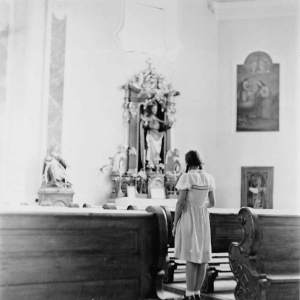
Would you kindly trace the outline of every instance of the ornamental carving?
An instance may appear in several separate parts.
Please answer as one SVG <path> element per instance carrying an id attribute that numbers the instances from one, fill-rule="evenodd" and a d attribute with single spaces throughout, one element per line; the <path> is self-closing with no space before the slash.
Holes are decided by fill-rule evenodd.
<path id="1" fill-rule="evenodd" d="M 123 149 L 119 149 L 117 153 L 112 160 L 112 174 L 120 176 L 122 191 L 125 193 L 128 184 L 132 185 L 134 181 L 138 190 L 149 196 L 149 191 L 148 189 L 155 186 L 165 188 L 167 183 L 168 189 L 167 193 L 174 196 L 175 192 L 174 185 L 181 173 L 181 167 L 178 150 L 173 149 L 174 127 L 176 120 L 176 104 L 175 97 L 179 95 L 179 92 L 175 90 L 171 81 L 153 68 L 151 59 L 147 60 L 150 68 L 133 76 L 124 86 L 125 92 L 123 118 L 125 130 L 124 144 Z"/>
<path id="2" fill-rule="evenodd" d="M 172 125 L 176 122 L 175 114 L 176 114 L 175 104 L 173 103 L 171 103 L 167 108 L 167 115 L 169 120 Z"/>
<path id="3" fill-rule="evenodd" d="M 239 211 L 238 220 L 241 224 L 243 228 L 244 234 L 242 241 L 239 243 L 235 242 L 230 245 L 229 250 L 229 257 L 230 267 L 235 277 L 237 284 L 234 292 L 235 296 L 235 299 L 246 300 L 266 299 L 265 294 L 267 283 L 266 274 L 264 274 L 262 263 L 258 255 L 257 255 L 259 247 L 259 242 L 262 236 L 257 215 L 252 213 L 248 208 L 243 208 Z"/>
<path id="4" fill-rule="evenodd" d="M 129 85 L 134 91 L 138 93 L 137 98 L 145 98 L 146 104 L 148 99 L 151 99 L 151 101 L 156 101 L 162 105 L 162 110 L 166 109 L 168 98 L 168 94 L 173 93 L 178 94 L 173 87 L 172 83 L 168 80 L 160 73 L 156 72 L 155 68 L 151 66 L 152 62 L 150 58 L 148 61 L 149 65 L 149 70 L 140 73 L 132 77 L 130 81 L 129 80 Z"/>

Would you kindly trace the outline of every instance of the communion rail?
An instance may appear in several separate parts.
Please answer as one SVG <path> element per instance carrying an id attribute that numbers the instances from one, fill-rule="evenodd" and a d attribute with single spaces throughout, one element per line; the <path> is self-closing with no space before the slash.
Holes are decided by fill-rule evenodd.
<path id="1" fill-rule="evenodd" d="M 236 300 L 299 300 L 300 266 L 299 268 L 300 256 L 300 215 L 294 212 L 269 210 L 259 210 L 248 208 L 242 208 L 238 214 L 238 219 L 243 228 L 244 233 L 241 243 L 233 242 L 230 247 L 229 252 L 230 267 L 236 279 L 237 283 L 234 294 Z"/>

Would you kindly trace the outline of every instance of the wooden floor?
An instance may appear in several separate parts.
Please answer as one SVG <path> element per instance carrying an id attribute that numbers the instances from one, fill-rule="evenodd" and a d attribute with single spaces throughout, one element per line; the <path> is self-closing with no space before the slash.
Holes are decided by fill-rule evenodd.
<path id="1" fill-rule="evenodd" d="M 234 280 L 225 278 L 220 277 L 216 279 L 214 287 L 215 289 L 214 293 L 206 294 L 201 293 L 202 300 L 234 300 L 234 290 L 236 283 Z M 164 295 L 165 299 L 181 299 L 184 294 L 186 290 L 185 273 L 178 273 L 174 275 L 174 283 L 168 284 L 164 284 Z"/>

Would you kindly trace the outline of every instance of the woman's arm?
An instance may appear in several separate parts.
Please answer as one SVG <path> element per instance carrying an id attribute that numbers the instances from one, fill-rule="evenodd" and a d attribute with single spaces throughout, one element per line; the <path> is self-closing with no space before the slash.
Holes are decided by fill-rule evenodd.
<path id="1" fill-rule="evenodd" d="M 172 234 L 175 235 L 176 228 L 178 220 L 179 220 L 183 210 L 184 210 L 186 203 L 186 195 L 188 191 L 189 190 L 180 190 L 179 193 L 178 202 L 177 200 L 176 206 L 174 220 Z"/>
<path id="2" fill-rule="evenodd" d="M 210 190 L 208 194 L 208 198 L 207 205 L 208 208 L 213 207 L 216 205 L 215 191 L 214 190 Z"/>

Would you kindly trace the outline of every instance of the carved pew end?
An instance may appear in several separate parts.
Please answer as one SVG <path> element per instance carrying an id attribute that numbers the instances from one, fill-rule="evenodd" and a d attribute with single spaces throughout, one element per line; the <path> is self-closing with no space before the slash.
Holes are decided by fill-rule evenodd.
<path id="1" fill-rule="evenodd" d="M 293 211 L 280 213 L 269 210 L 257 210 L 249 208 L 242 208 L 238 215 L 238 219 L 243 228 L 244 236 L 240 243 L 233 242 L 229 249 L 230 266 L 237 282 L 235 290 L 235 298 L 238 300 L 250 299 L 267 300 L 299 300 L 300 268 L 299 264 L 300 254 L 300 245 L 299 241 L 300 225 L 300 215 Z"/>

